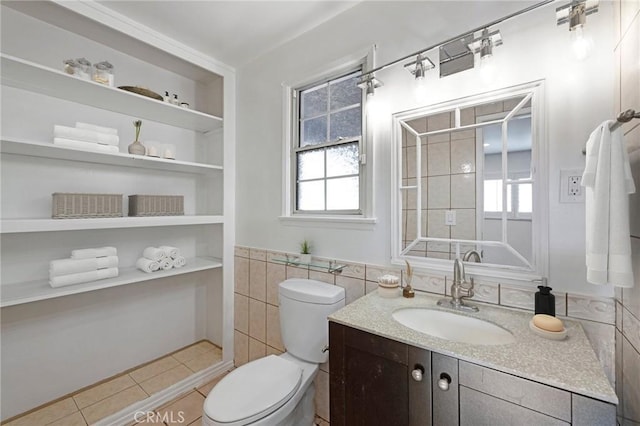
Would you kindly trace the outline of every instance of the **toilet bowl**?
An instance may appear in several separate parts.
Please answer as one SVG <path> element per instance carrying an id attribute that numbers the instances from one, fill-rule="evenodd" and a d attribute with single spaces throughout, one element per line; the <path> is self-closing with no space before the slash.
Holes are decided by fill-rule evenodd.
<path id="1" fill-rule="evenodd" d="M 319 369 L 319 364 L 327 361 L 328 329 L 327 316 L 344 306 L 344 288 L 307 279 L 290 279 L 279 284 L 280 320 L 282 340 L 287 351 L 279 356 L 272 355 L 249 362 L 232 371 L 213 388 L 205 400 L 203 411 L 202 424 L 208 426 L 242 426 L 246 425 L 281 426 L 312 426 L 315 416 L 313 381 Z"/>

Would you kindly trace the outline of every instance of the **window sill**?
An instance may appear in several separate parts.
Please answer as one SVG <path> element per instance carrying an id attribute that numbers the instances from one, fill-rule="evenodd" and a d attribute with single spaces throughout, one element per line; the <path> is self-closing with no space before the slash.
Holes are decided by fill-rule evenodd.
<path id="1" fill-rule="evenodd" d="M 323 228 L 355 229 L 372 230 L 377 222 L 377 218 L 361 217 L 322 216 L 292 215 L 290 216 L 281 216 L 278 218 L 281 223 L 286 226 L 302 226 L 306 227 L 311 226 Z"/>

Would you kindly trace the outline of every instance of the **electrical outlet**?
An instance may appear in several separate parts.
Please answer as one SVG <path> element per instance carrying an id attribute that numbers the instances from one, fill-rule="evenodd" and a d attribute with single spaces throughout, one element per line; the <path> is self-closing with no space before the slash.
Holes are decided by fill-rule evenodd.
<path id="1" fill-rule="evenodd" d="M 582 170 L 560 170 L 560 203 L 580 203 L 584 202 L 584 189 L 581 185 Z"/>
<path id="2" fill-rule="evenodd" d="M 454 210 L 449 210 L 445 211 L 445 225 L 451 226 L 455 226 L 456 224 L 456 211 Z"/>

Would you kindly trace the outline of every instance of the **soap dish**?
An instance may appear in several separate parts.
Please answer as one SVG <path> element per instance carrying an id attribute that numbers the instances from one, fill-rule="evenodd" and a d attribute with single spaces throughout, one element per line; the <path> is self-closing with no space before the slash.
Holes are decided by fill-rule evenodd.
<path id="1" fill-rule="evenodd" d="M 544 330 L 534 325 L 532 318 L 529 323 L 530 329 L 536 334 L 542 337 L 553 340 L 562 340 L 566 338 L 567 332 L 566 328 L 559 332 L 555 332 Z"/>

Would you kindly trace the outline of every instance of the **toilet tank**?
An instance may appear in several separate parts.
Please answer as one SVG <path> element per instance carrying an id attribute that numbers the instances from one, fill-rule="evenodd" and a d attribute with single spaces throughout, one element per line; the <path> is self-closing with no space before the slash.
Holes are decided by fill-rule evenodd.
<path id="1" fill-rule="evenodd" d="M 329 352 L 322 352 L 328 344 L 328 315 L 345 306 L 345 293 L 342 287 L 307 279 L 289 279 L 279 284 L 279 311 L 282 340 L 286 351 L 297 358 L 310 362 L 319 363 L 327 362 Z"/>

